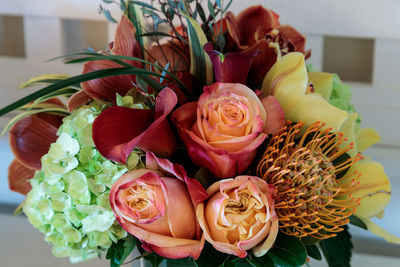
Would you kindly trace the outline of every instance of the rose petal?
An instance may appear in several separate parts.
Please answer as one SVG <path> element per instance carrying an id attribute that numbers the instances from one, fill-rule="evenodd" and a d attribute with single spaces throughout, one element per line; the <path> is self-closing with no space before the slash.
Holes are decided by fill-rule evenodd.
<path id="1" fill-rule="evenodd" d="M 275 134 L 283 127 L 285 123 L 285 119 L 283 110 L 279 103 L 279 101 L 273 96 L 264 97 L 261 101 L 267 114 L 267 118 L 265 126 L 264 131 L 267 134 Z"/>
<path id="2" fill-rule="evenodd" d="M 92 99 L 84 90 L 80 90 L 71 96 L 68 100 L 67 106 L 69 111 L 71 112 L 81 106 L 86 104 L 87 103 Z"/>
<path id="3" fill-rule="evenodd" d="M 33 178 L 35 171 L 27 168 L 16 160 L 14 159 L 10 165 L 9 164 L 8 173 L 8 178 L 9 186 L 10 190 L 26 195 L 31 189 L 31 185 L 29 181 L 29 179 Z"/>
<path id="4" fill-rule="evenodd" d="M 178 259 L 187 257 L 191 257 L 195 260 L 197 260 L 200 255 L 204 245 L 205 240 L 203 236 L 200 241 L 198 243 L 190 245 L 184 245 L 172 247 L 159 247 L 154 245 L 148 244 L 147 244 L 151 250 L 159 254 L 160 256 L 173 259 Z"/>
<path id="5" fill-rule="evenodd" d="M 56 135 L 58 128 L 61 124 L 62 120 L 61 116 L 46 114 L 34 115 L 22 119 L 12 126 L 9 136 L 10 146 L 17 160 L 28 168 L 37 170 L 41 170 L 41 157 L 48 152 L 49 146 L 57 140 L 57 135 Z"/>

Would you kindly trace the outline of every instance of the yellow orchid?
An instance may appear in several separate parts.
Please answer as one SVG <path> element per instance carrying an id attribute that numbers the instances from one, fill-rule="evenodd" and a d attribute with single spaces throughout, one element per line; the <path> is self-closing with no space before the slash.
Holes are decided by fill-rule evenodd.
<path id="1" fill-rule="evenodd" d="M 353 158 L 360 152 L 380 141 L 380 135 L 372 128 L 365 128 L 359 129 L 357 122 L 358 114 L 345 111 L 336 107 L 329 103 L 333 88 L 333 75 L 328 73 L 316 72 L 307 73 L 304 54 L 293 52 L 279 58 L 267 74 L 264 80 L 262 89 L 264 96 L 273 95 L 278 99 L 285 113 L 285 118 L 293 122 L 303 121 L 306 127 L 318 121 L 322 122 L 333 131 L 341 131 L 346 139 L 341 146 L 345 147 L 351 144 L 352 149 L 346 152 Z M 360 199 L 360 205 L 356 210 L 354 214 L 362 220 L 367 226 L 368 230 L 390 242 L 400 244 L 400 238 L 389 233 L 370 220 L 371 217 L 382 216 L 384 207 L 389 203 L 391 196 L 391 185 L 382 165 L 369 159 L 362 159 L 352 165 L 348 172 L 351 173 L 355 172 L 361 174 L 359 178 L 359 187 L 353 192 L 352 196 Z M 343 183 L 349 182 L 344 179 Z"/>

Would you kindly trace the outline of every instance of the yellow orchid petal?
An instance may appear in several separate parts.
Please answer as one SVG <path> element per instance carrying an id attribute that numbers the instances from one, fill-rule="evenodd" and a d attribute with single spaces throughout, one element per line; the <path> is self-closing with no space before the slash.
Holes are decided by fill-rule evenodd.
<path id="1" fill-rule="evenodd" d="M 366 225 L 369 231 L 374 234 L 383 238 L 388 242 L 396 244 L 400 244 L 400 238 L 388 232 L 384 229 L 376 224 L 374 222 L 367 218 L 360 218 Z"/>
<path id="2" fill-rule="evenodd" d="M 383 166 L 377 162 L 361 160 L 353 165 L 349 170 L 347 174 L 351 174 L 356 171 L 362 175 L 359 178 L 359 187 L 352 193 L 352 197 L 361 198 L 360 205 L 354 214 L 359 217 L 369 218 L 378 215 L 385 207 L 389 202 L 391 198 L 391 185 L 389 179 L 385 174 Z M 349 179 L 343 178 L 342 182 L 347 182 L 354 177 L 350 175 Z"/>
<path id="3" fill-rule="evenodd" d="M 357 149 L 360 151 L 363 151 L 369 147 L 381 141 L 381 138 L 376 130 L 372 128 L 363 128 L 356 132 L 355 136 L 357 145 Z"/>
<path id="4" fill-rule="evenodd" d="M 329 100 L 331 96 L 333 85 L 333 78 L 332 74 L 323 72 L 309 72 L 308 75 L 309 83 L 310 81 L 313 85 L 315 92 L 321 95 L 324 99 Z"/>
<path id="5" fill-rule="evenodd" d="M 339 130 L 344 122 L 347 120 L 348 116 L 347 112 L 337 108 L 330 104 L 319 94 L 314 93 L 312 94 L 304 95 L 290 113 L 285 113 L 285 117 L 289 120 L 294 121 L 301 121 L 305 122 L 305 125 L 308 126 L 317 121 L 325 122 L 326 127 L 331 127 L 335 131 Z"/>
<path id="6" fill-rule="evenodd" d="M 284 56 L 274 64 L 265 77 L 262 88 L 265 96 L 272 95 L 276 97 L 280 103 L 283 109 L 285 114 L 290 113 L 304 95 L 308 84 L 308 79 L 304 56 L 302 53 L 292 52 Z"/>
<path id="7" fill-rule="evenodd" d="M 340 130 L 344 135 L 347 140 L 347 141 L 342 144 L 341 147 L 343 147 L 350 143 L 354 144 L 353 148 L 347 152 L 351 157 L 355 157 L 357 155 L 358 149 L 356 141 L 355 128 L 355 123 L 358 117 L 358 113 L 350 113 L 347 120 L 344 122 Z"/>

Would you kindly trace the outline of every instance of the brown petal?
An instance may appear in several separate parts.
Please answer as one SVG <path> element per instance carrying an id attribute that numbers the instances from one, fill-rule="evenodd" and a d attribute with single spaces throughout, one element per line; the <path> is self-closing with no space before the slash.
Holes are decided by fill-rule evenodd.
<path id="1" fill-rule="evenodd" d="M 31 189 L 31 185 L 30 184 L 29 179 L 33 178 L 35 171 L 27 168 L 16 160 L 15 158 L 10 165 L 8 169 L 8 178 L 9 186 L 10 190 L 26 195 Z"/>
<path id="2" fill-rule="evenodd" d="M 137 57 L 141 57 L 141 53 L 140 46 L 136 38 L 136 30 L 132 23 L 127 16 L 123 15 L 119 24 L 116 30 L 115 40 L 112 47 L 111 52 L 115 55 L 119 55 Z M 133 65 L 139 67 L 141 66 L 140 62 Z"/>
<path id="3" fill-rule="evenodd" d="M 92 98 L 83 90 L 81 90 L 72 95 L 68 100 L 67 106 L 69 111 L 71 112 L 75 109 L 89 102 Z"/>
<path id="4" fill-rule="evenodd" d="M 116 99 L 116 93 L 125 96 L 128 91 L 134 87 L 133 83 L 137 82 L 136 81 L 135 75 L 124 75 L 120 76 L 113 76 L 105 78 L 96 79 L 85 82 L 82 83 L 82 87 L 86 94 L 90 96 L 95 99 L 102 100 L 110 101 L 115 103 Z M 83 73 L 87 73 L 99 70 L 110 68 L 120 68 L 121 66 L 114 62 L 106 60 L 101 60 L 97 61 L 93 61 L 85 63 L 83 69 Z"/>
<path id="5" fill-rule="evenodd" d="M 246 9 L 240 13 L 237 17 L 237 19 L 240 35 L 241 44 L 245 44 L 249 46 L 253 46 L 256 43 L 255 34 L 259 29 L 268 29 L 276 27 L 279 25 L 279 21 L 276 16 L 271 10 L 267 9 L 260 5 L 256 5 L 258 6 L 253 6 Z"/>
<path id="6" fill-rule="evenodd" d="M 9 138 L 12 151 L 19 162 L 28 168 L 37 170 L 41 169 L 41 157 L 48 152 L 50 144 L 56 141 L 58 135 L 56 135 L 58 128 L 61 124 L 62 117 L 60 116 L 42 113 L 43 114 L 33 115 L 16 122 L 10 130 Z"/>
<path id="7" fill-rule="evenodd" d="M 305 51 L 305 45 L 306 39 L 304 35 L 303 35 L 291 26 L 287 25 L 281 25 L 276 28 L 279 32 L 280 39 L 288 46 L 289 50 L 288 52 L 299 52 L 304 53 Z"/>

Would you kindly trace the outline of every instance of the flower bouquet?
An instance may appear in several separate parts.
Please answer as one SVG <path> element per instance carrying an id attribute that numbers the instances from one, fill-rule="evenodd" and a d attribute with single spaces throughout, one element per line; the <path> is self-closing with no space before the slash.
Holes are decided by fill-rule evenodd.
<path id="1" fill-rule="evenodd" d="M 20 209 L 26 214 L 31 224 L 42 232 L 56 257 L 69 257 L 73 263 L 105 255 L 113 267 L 138 259 L 150 261 L 154 267 L 165 261 L 180 266 L 302 266 L 311 257 L 321 261 L 321 250 L 330 266 L 349 266 L 352 244 L 348 228 L 349 223 L 370 231 L 390 242 L 400 243 L 400 239 L 392 235 L 371 221 L 371 217 L 383 215 L 383 210 L 390 200 L 391 186 L 382 166 L 361 152 L 381 139 L 373 128 L 361 128 L 359 116 L 350 102 L 350 88 L 341 82 L 337 75 L 319 72 L 304 62 L 312 53 L 305 49 L 306 38 L 290 25 L 281 25 L 278 14 L 261 6 L 249 7 L 235 16 L 222 1 L 159 1 L 150 4 L 138 1 L 120 1 L 121 13 L 114 41 L 102 52 L 86 51 L 69 55 L 67 63 L 84 63 L 82 74 L 71 77 L 60 74 L 45 74 L 25 82 L 22 86 L 44 85 L 41 89 L 1 109 L 0 116 L 16 109 L 20 112 L 8 125 L 10 144 L 15 157 L 9 168 L 9 188 L 27 196 Z M 101 11 L 110 20 L 116 22 L 107 9 Z M 130 256 L 135 248 L 137 256 Z M 103 0 L 107 5 L 115 2 Z"/>

